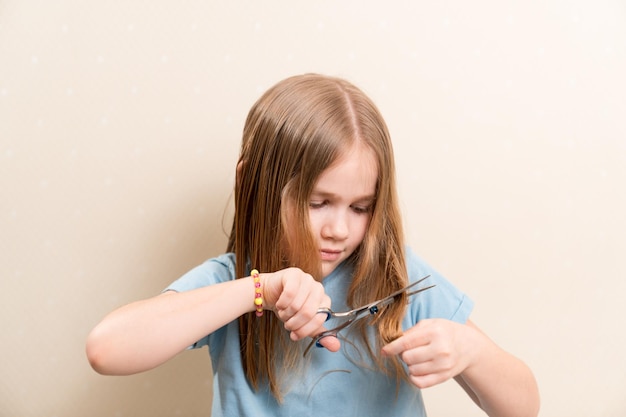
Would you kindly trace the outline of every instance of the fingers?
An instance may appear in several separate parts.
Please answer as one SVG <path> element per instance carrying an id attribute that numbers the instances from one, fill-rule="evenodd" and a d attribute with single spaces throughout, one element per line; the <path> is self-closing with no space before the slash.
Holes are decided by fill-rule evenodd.
<path id="1" fill-rule="evenodd" d="M 337 352 L 340 348 L 340 343 L 338 338 L 333 336 L 328 336 L 319 340 L 319 344 L 321 345 L 328 350 L 332 352 Z M 320 332 L 325 330 L 322 328 Z"/>
<path id="2" fill-rule="evenodd" d="M 400 337 L 386 345 L 382 349 L 383 356 L 399 355 L 414 348 L 427 345 L 429 342 L 429 335 L 420 330 L 429 325 L 429 320 L 423 320 L 406 332 Z"/>
<path id="3" fill-rule="evenodd" d="M 276 305 L 276 313 L 283 322 L 286 330 L 290 331 L 292 340 L 299 340 L 317 332 L 325 320 L 326 316 L 322 314 L 317 314 L 318 309 L 322 306 L 330 306 L 330 298 L 323 293 L 323 289 L 319 291 L 305 286 L 298 288 L 299 294 L 293 297 L 284 294 Z"/>
<path id="4" fill-rule="evenodd" d="M 317 334 L 324 330 L 322 326 L 327 315 L 317 313 L 320 307 L 331 307 L 331 300 L 326 294 L 322 285 L 311 276 L 296 268 L 289 268 L 274 273 L 270 284 L 277 294 L 273 307 L 274 312 L 284 324 L 285 329 L 289 331 L 291 339 L 295 341 Z M 332 348 L 335 343 L 329 342 Z"/>
<path id="5" fill-rule="evenodd" d="M 455 376 L 463 370 L 464 361 L 455 344 L 457 324 L 446 320 L 435 319 L 431 320 L 423 320 L 400 337 L 382 348 L 383 356 L 399 355 L 400 359 L 407 364 L 410 381 L 419 388 L 426 388 L 443 382 Z"/>
<path id="6" fill-rule="evenodd" d="M 319 314 L 318 310 L 323 307 L 331 308 L 331 299 L 325 292 L 323 285 L 311 276 L 296 268 L 289 268 L 273 273 L 263 275 L 264 287 L 267 292 L 265 296 L 269 306 L 284 324 L 284 328 L 290 332 L 290 338 L 295 341 L 314 336 L 325 331 L 323 324 L 327 318 L 327 314 Z M 319 341 L 321 346 L 332 352 L 340 350 L 340 342 L 335 336 L 328 336 Z"/>
<path id="7" fill-rule="evenodd" d="M 325 293 L 322 284 L 312 279 L 314 278 L 306 276 L 295 278 L 285 277 L 285 281 L 283 285 L 283 289 L 275 305 L 275 311 L 284 322 L 286 322 L 301 315 L 306 315 L 310 320 L 317 312 L 318 308 L 330 305 L 330 299 Z"/>

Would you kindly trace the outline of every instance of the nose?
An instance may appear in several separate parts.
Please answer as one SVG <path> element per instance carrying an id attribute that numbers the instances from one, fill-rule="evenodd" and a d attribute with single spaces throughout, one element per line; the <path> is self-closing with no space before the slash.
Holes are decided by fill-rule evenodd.
<path id="1" fill-rule="evenodd" d="M 347 213 L 338 210 L 328 214 L 327 218 L 325 219 L 325 223 L 322 229 L 322 237 L 329 239 L 338 240 L 344 240 L 348 237 L 349 233 L 349 229 L 348 218 Z"/>

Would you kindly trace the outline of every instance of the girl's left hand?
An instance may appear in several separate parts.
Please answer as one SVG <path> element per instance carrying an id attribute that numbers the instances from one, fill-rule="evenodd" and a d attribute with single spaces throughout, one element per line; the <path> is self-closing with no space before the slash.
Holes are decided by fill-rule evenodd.
<path id="1" fill-rule="evenodd" d="M 475 337 L 475 330 L 469 326 L 442 319 L 425 319 L 407 331 L 400 337 L 382 348 L 382 354 L 386 356 L 399 355 L 407 365 L 411 382 L 419 388 L 426 388 L 441 383 L 462 373 L 472 362 L 475 353 L 472 347 L 477 345 L 471 340 Z"/>

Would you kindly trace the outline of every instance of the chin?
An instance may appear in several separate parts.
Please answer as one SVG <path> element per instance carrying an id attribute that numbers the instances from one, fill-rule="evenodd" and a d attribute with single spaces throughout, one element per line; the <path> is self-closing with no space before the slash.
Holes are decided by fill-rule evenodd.
<path id="1" fill-rule="evenodd" d="M 323 263 L 321 269 L 323 279 L 324 278 L 331 274 L 338 266 L 339 264 L 338 262 L 334 262 L 332 263 Z"/>

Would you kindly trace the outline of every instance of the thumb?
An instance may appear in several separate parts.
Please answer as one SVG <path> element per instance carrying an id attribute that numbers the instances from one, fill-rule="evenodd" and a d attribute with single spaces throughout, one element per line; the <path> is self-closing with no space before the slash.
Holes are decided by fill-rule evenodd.
<path id="1" fill-rule="evenodd" d="M 325 348 L 331 352 L 336 352 L 340 349 L 341 345 L 340 341 L 339 340 L 336 336 L 333 336 L 329 335 L 324 337 L 319 340 L 319 345 L 320 345 Z"/>

